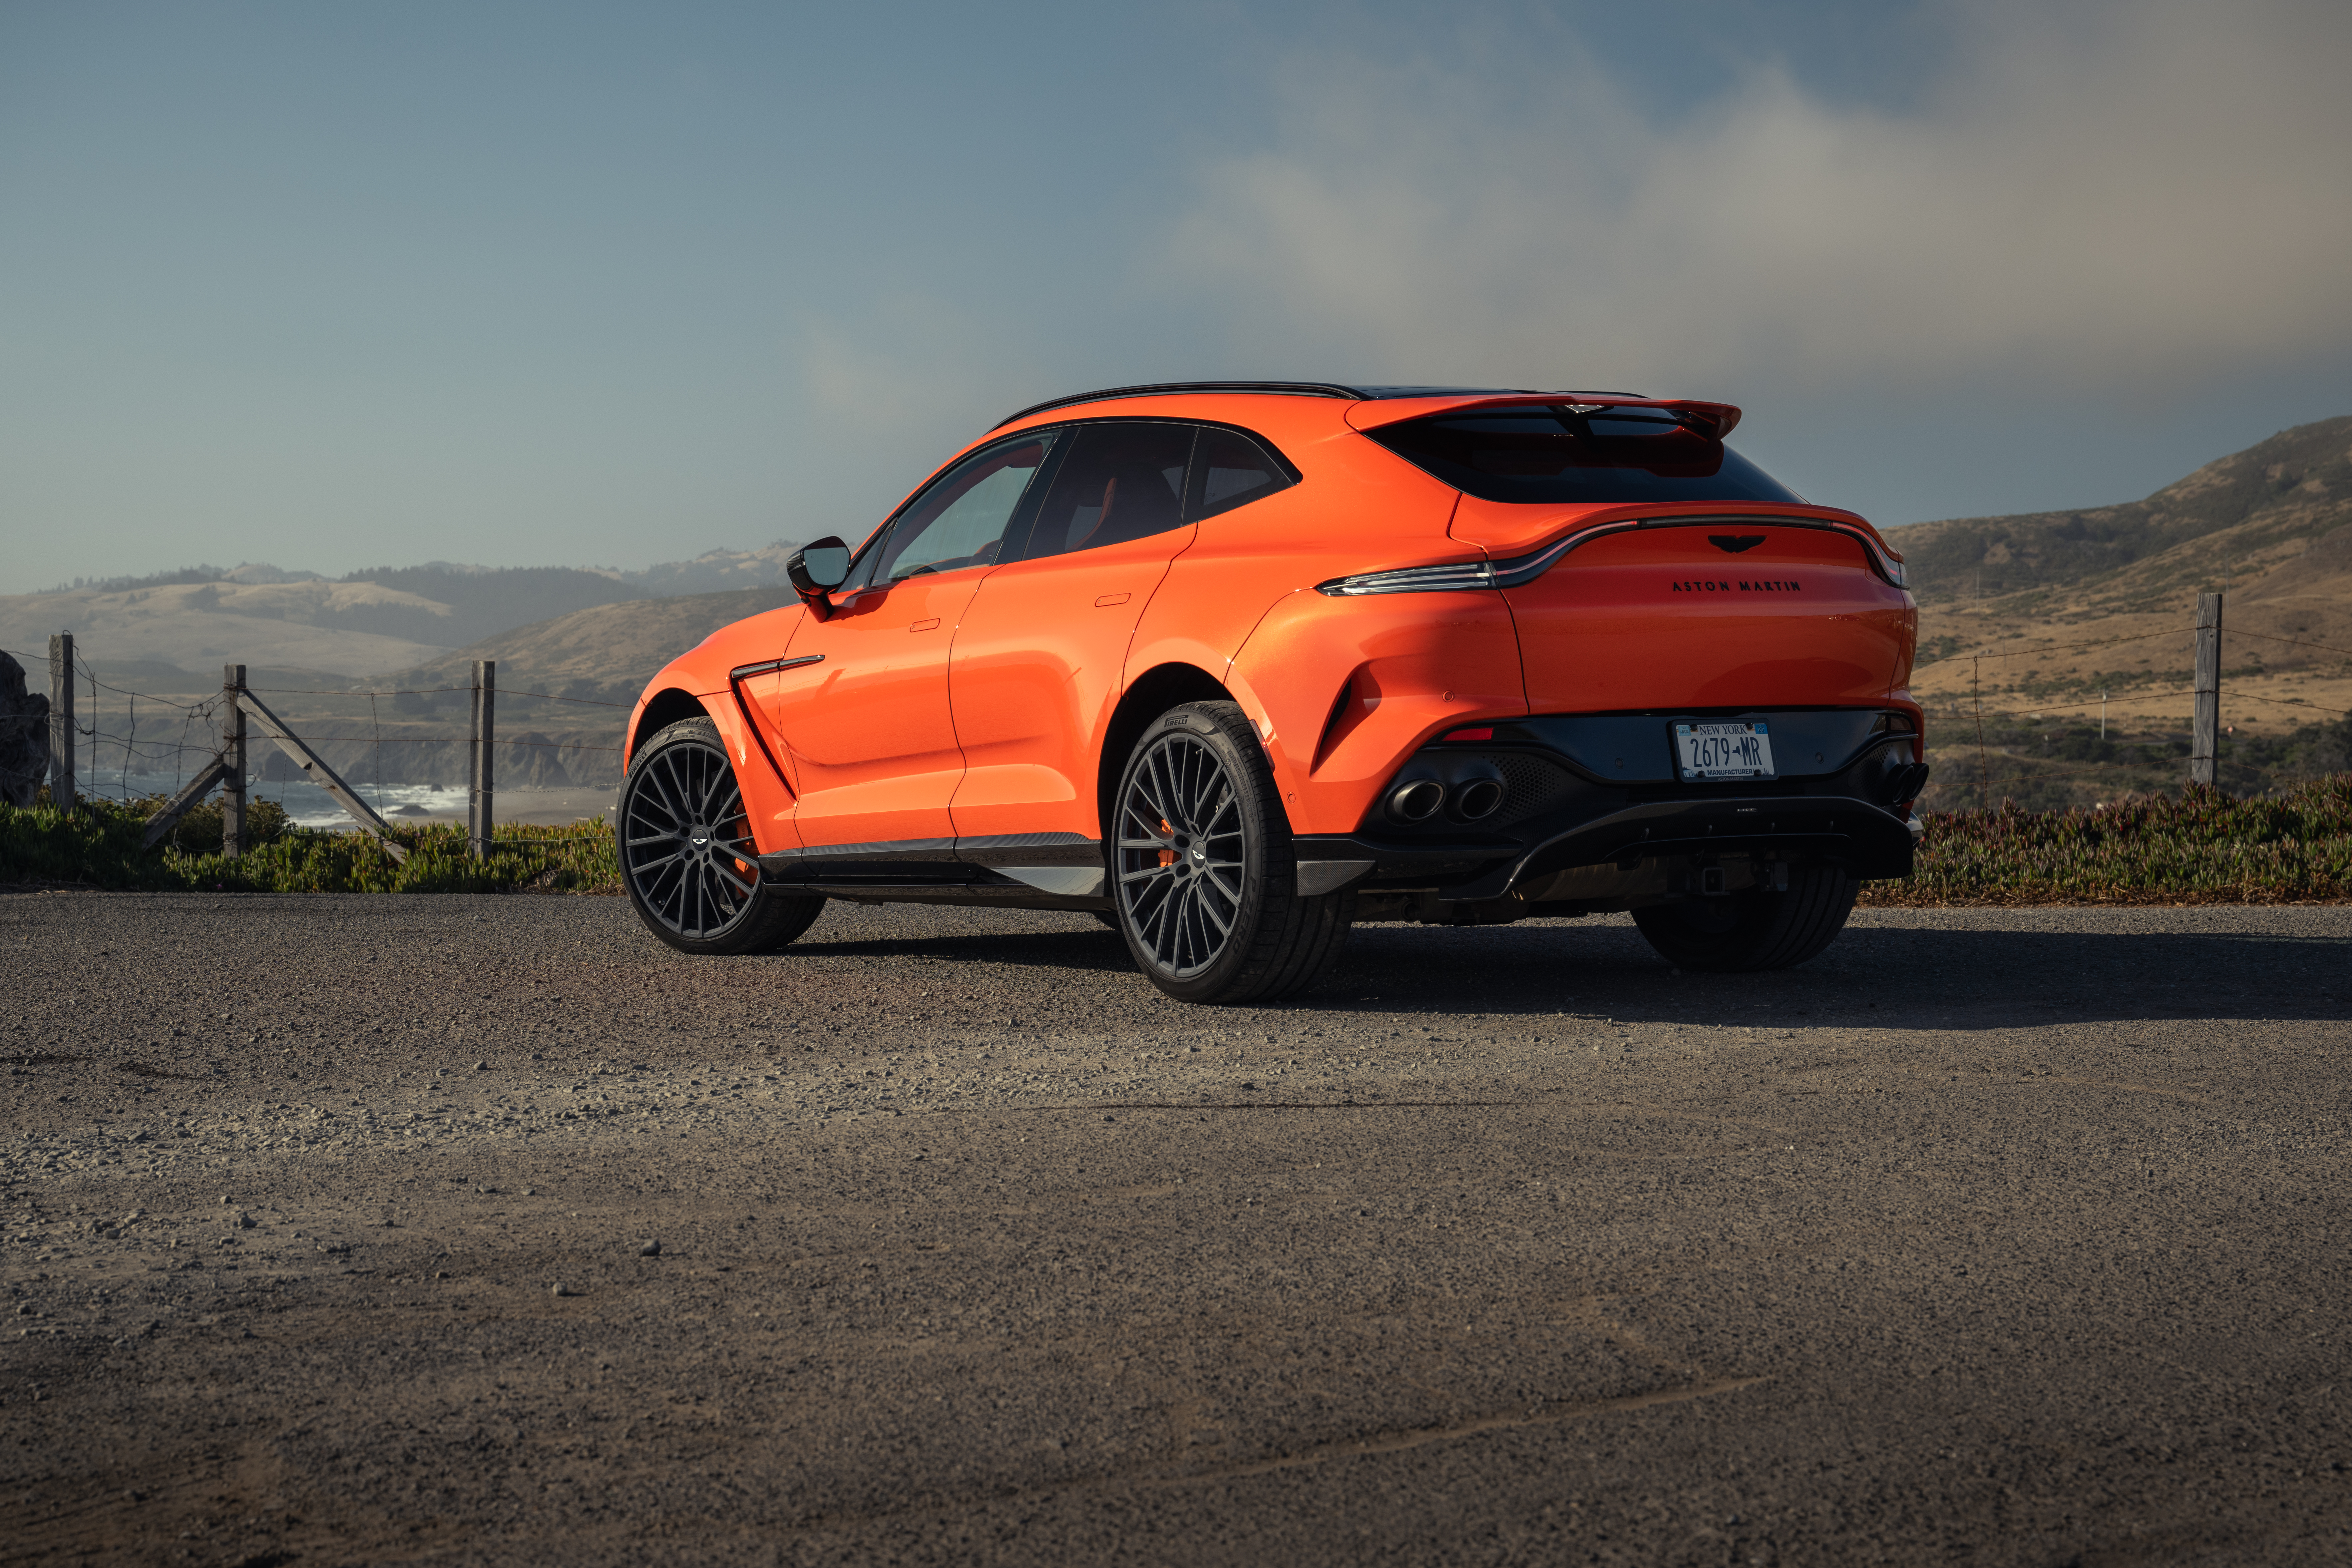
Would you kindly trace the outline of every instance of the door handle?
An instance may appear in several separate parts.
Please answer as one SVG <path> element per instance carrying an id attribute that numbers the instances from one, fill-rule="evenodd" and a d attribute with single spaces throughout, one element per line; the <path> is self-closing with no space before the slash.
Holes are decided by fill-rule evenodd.
<path id="1" fill-rule="evenodd" d="M 1115 606 L 1129 602 L 1132 594 L 1119 593 L 1121 594 L 1099 595 L 1094 602 L 1096 607 L 1107 607 Z"/>
<path id="2" fill-rule="evenodd" d="M 912 633 L 918 633 L 937 628 L 940 624 L 940 618 L 934 617 L 912 623 L 908 629 Z"/>

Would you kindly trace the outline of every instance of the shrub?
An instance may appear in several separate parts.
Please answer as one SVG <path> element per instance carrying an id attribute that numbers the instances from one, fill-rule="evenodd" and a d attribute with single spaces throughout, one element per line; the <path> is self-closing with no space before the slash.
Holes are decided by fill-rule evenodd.
<path id="1" fill-rule="evenodd" d="M 404 862 L 396 862 L 374 838 L 363 833 L 326 831 L 292 825 L 277 806 L 266 830 L 257 819 L 259 802 L 248 802 L 249 847 L 236 860 L 220 854 L 220 815 L 216 802 L 196 808 L 210 813 L 209 831 L 186 825 L 152 850 L 142 847 L 147 821 L 159 800 L 123 803 L 85 798 L 69 816 L 44 804 L 22 810 L 0 803 L 0 881 L 78 885 L 115 889 L 283 892 L 487 892 L 529 890 L 612 892 L 620 889 L 612 829 L 602 818 L 555 827 L 512 826 L 498 827 L 489 854 L 478 860 L 470 854 L 463 827 L 448 824 L 394 828 L 394 839 L 409 852 Z"/>
<path id="2" fill-rule="evenodd" d="M 2006 801 L 1997 809 L 1922 813 L 1926 836 L 1913 877 L 1906 881 L 1868 884 L 1862 902 L 1885 906 L 1975 904 L 2333 901 L 2352 899 L 2352 773 L 2301 784 L 2273 795 L 2241 800 L 2209 787 L 2190 786 L 2178 798 L 2143 798 L 2100 807 L 2029 813 Z"/>

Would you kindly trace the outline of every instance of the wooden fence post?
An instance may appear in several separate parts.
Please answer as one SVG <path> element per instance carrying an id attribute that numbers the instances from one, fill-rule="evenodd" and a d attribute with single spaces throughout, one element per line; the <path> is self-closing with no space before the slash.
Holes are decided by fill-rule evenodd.
<path id="1" fill-rule="evenodd" d="M 77 731 L 74 703 L 74 636 L 69 631 L 50 637 L 50 792 L 52 804 L 62 811 L 71 813 L 77 803 L 76 756 Z"/>
<path id="2" fill-rule="evenodd" d="M 476 858 L 485 858 L 490 850 L 493 832 L 493 757 L 495 721 L 495 660 L 478 660 L 473 664 L 471 721 L 468 758 L 469 808 L 468 837 L 471 852 Z"/>
<path id="3" fill-rule="evenodd" d="M 245 812 L 247 794 L 247 738 L 246 715 L 238 700 L 246 683 L 247 668 L 242 665 L 224 666 L 224 694 L 225 725 L 222 761 L 225 770 L 222 820 L 224 857 L 239 858 L 246 849 Z"/>
<path id="4" fill-rule="evenodd" d="M 2195 667 L 2194 721 L 2189 782 L 2213 786 L 2217 782 L 2223 595 L 2201 594 L 2199 600 Z"/>

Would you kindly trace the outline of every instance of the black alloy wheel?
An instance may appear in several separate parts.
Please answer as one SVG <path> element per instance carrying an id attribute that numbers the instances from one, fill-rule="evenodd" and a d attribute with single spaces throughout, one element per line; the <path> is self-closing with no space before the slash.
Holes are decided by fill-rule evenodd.
<path id="1" fill-rule="evenodd" d="M 653 932 L 676 949 L 699 954 L 737 954 L 769 951 L 787 943 L 813 923 L 825 902 L 821 896 L 781 890 L 764 879 L 739 786 L 717 726 L 705 717 L 672 723 L 646 743 L 633 759 L 620 800 L 616 834 L 621 871 L 633 906 Z"/>
<path id="2" fill-rule="evenodd" d="M 1634 922 L 1654 949 L 1677 967 L 1696 972 L 1741 973 L 1793 967 L 1819 954 L 1843 930 L 1861 886 L 1842 866 L 1802 862 L 1791 867 L 1786 892 L 1751 887 L 1719 898 L 1687 898 L 1633 910 Z"/>
<path id="3" fill-rule="evenodd" d="M 1185 703 L 1157 719 L 1131 753 L 1119 784 L 1109 858 L 1116 924 L 1144 973 L 1166 994 L 1192 1003 L 1265 1002 L 1302 990 L 1326 973 L 1342 947 L 1353 900 L 1346 892 L 1303 899 L 1295 892 L 1296 866 L 1287 818 L 1256 735 L 1237 703 Z"/>

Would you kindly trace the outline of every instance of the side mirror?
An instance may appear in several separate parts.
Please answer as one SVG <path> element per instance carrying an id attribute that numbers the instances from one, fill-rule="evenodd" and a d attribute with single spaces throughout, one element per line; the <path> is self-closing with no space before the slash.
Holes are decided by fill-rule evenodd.
<path id="1" fill-rule="evenodd" d="M 799 595 L 820 620 L 828 617 L 832 608 L 825 595 L 847 579 L 851 562 L 851 550 L 839 537 L 829 537 L 810 542 L 793 554 L 786 563 L 786 575 Z"/>

